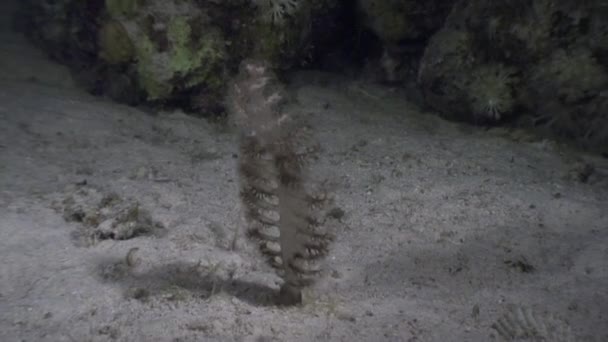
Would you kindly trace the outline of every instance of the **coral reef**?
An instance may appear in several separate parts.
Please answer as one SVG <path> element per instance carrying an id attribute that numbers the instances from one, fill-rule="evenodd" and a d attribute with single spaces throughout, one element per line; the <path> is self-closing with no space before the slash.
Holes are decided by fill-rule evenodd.
<path id="1" fill-rule="evenodd" d="M 224 42 L 221 32 L 213 28 L 208 28 L 204 34 L 194 34 L 191 25 L 202 20 L 199 16 L 173 16 L 166 25 L 166 31 L 139 31 L 136 46 L 137 69 L 138 79 L 141 86 L 145 91 L 149 100 L 166 99 L 177 90 L 183 91 L 202 84 L 208 89 L 220 89 L 224 81 L 224 73 L 222 69 L 225 57 Z M 163 41 L 165 46 L 160 46 L 152 39 L 159 39 Z"/>
<path id="2" fill-rule="evenodd" d="M 119 64 L 131 61 L 135 53 L 132 41 L 124 27 L 119 21 L 111 20 L 103 24 L 99 32 L 99 44 L 100 48 L 99 52 L 99 56 L 109 64 Z"/>
<path id="3" fill-rule="evenodd" d="M 59 61 L 70 66 L 80 84 L 92 93 L 109 95 L 116 100 L 132 104 L 144 102 L 166 105 L 175 105 L 204 114 L 219 114 L 223 112 L 221 100 L 231 71 L 236 69 L 241 59 L 255 55 L 267 59 L 284 69 L 303 64 L 311 57 L 314 39 L 311 35 L 314 13 L 327 13 L 335 4 L 335 0 L 300 1 L 296 0 L 238 0 L 234 1 L 160 0 L 105 0 L 85 2 L 75 0 L 43 1 L 26 0 L 22 3 L 20 25 L 30 38 Z"/>
<path id="4" fill-rule="evenodd" d="M 143 0 L 105 0 L 105 6 L 107 10 L 111 17 L 119 18 L 122 17 L 130 17 L 134 16 L 137 12 L 138 8 L 143 2 Z"/>
<path id="5" fill-rule="evenodd" d="M 73 63 L 83 68 L 90 67 L 89 58 L 97 57 L 97 33 L 99 28 L 96 20 L 90 20 L 100 16 L 103 11 L 103 2 L 87 2 L 70 0 L 44 1 L 27 0 L 20 3 L 21 7 L 15 21 L 19 22 L 18 29 L 22 30 L 25 35 L 36 44 L 40 46 L 55 60 L 66 63 Z"/>
<path id="6" fill-rule="evenodd" d="M 608 125 L 604 113 L 606 104 L 604 90 L 607 86 L 608 72 L 607 50 L 604 43 L 608 34 L 608 25 L 604 24 L 608 16 L 608 8 L 598 0 L 584 2 L 541 0 L 532 2 L 522 1 L 477 1 L 459 1 L 455 4 L 442 29 L 435 34 L 426 47 L 418 72 L 418 82 L 428 104 L 449 118 L 476 123 L 494 123 L 514 119 L 516 113 L 526 113 L 534 119 L 527 121 L 548 129 L 551 133 L 574 140 L 581 146 L 606 153 Z"/>
<path id="7" fill-rule="evenodd" d="M 596 96 L 601 91 L 608 87 L 608 75 L 602 65 L 600 65 L 589 49 L 581 46 L 582 47 L 572 47 L 568 49 L 557 49 L 550 55 L 531 70 L 529 77 L 529 83 L 533 88 L 529 90 L 542 98 L 552 97 L 559 100 L 565 104 L 575 104 L 587 98 Z"/>
<path id="8" fill-rule="evenodd" d="M 399 83 L 414 74 L 425 44 L 434 32 L 440 29 L 455 0 L 443 1 L 427 1 L 423 2 L 407 0 L 356 0 L 359 21 L 359 25 L 375 37 L 382 48 L 382 54 L 374 53 L 372 48 L 372 54 L 377 54 L 379 58 L 378 63 L 384 71 L 385 81 Z"/>
<path id="9" fill-rule="evenodd" d="M 404 41 L 423 41 L 440 28 L 454 1 L 425 1 L 425 2 L 405 0 L 400 1 L 390 0 L 358 0 L 357 4 L 363 24 L 374 32 L 385 45 L 398 45 Z"/>
<path id="10" fill-rule="evenodd" d="M 79 81 L 92 93 L 108 95 L 117 100 L 132 104 L 144 101 L 165 105 L 178 105 L 202 114 L 219 114 L 223 112 L 223 95 L 231 73 L 237 69 L 241 60 L 250 57 L 265 59 L 282 70 L 311 65 L 336 45 L 348 46 L 349 51 L 335 56 L 349 55 L 370 70 L 382 69 L 382 80 L 398 84 L 416 81 L 427 104 L 447 118 L 479 124 L 499 124 L 510 122 L 537 126 L 554 135 L 571 139 L 587 148 L 606 152 L 605 90 L 608 77 L 608 8 L 602 0 L 577 1 L 571 0 L 506 1 L 460 0 L 419 2 L 411 0 L 360 0 L 348 3 L 335 0 L 245 0 L 219 1 L 177 0 L 109 0 L 85 2 L 73 0 L 43 1 L 26 0 L 21 11 L 28 15 L 21 25 L 30 38 L 57 60 L 70 65 Z M 349 27 L 342 30 L 336 29 L 336 12 L 350 13 Z M 348 71 L 343 62 L 328 59 L 329 63 Z M 336 38 L 336 33 L 350 37 L 350 44 Z"/>
<path id="11" fill-rule="evenodd" d="M 472 53 L 473 36 L 467 30 L 455 29 L 447 27 L 434 34 L 425 50 L 418 69 L 417 82 L 422 89 L 429 105 L 440 112 L 443 116 L 454 119 L 467 120 L 472 120 L 469 108 L 469 96 L 466 88 L 475 64 L 475 57 Z"/>
<path id="12" fill-rule="evenodd" d="M 30 0 L 22 4 L 22 13 L 28 12 L 27 20 L 30 24 L 24 27 L 28 35 L 58 60 L 69 65 L 85 88 L 96 94 L 107 94 L 118 100 L 133 104 L 143 101 L 188 103 L 188 97 L 202 90 L 211 98 L 220 99 L 228 76 L 227 70 L 233 61 L 228 53 L 225 35 L 228 30 L 225 25 L 220 25 L 228 15 L 230 9 L 196 1 L 124 0 L 110 0 L 94 2 L 84 2 L 72 0 L 64 0 L 52 4 Z"/>
<path id="13" fill-rule="evenodd" d="M 533 116 L 536 123 L 547 130 L 560 136 L 570 138 L 577 142 L 580 146 L 604 153 L 608 152 L 608 118 L 606 114 L 607 102 L 605 89 L 608 89 L 608 73 L 605 67 L 600 64 L 588 48 L 583 46 L 566 50 L 558 49 L 537 65 L 528 76 L 526 93 L 528 97 L 524 101 L 534 112 Z"/>

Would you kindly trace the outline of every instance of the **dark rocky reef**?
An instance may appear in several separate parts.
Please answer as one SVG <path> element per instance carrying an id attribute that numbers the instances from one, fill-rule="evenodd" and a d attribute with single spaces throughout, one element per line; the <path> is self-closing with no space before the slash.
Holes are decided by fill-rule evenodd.
<path id="1" fill-rule="evenodd" d="M 332 12 L 336 5 L 331 1 L 306 1 L 286 0 L 264 1 L 235 0 L 229 1 L 177 0 L 97 0 L 84 2 L 76 0 L 44 1 L 26 0 L 21 3 L 21 8 L 15 22 L 18 29 L 23 32 L 37 45 L 42 48 L 54 59 L 70 67 L 79 83 L 93 94 L 107 96 L 119 102 L 135 105 L 144 103 L 154 105 L 177 106 L 196 113 L 214 115 L 223 112 L 222 98 L 229 78 L 236 70 L 241 60 L 252 55 L 259 56 L 287 69 L 304 64 L 312 53 L 313 40 L 311 33 L 319 18 Z"/>
<path id="2" fill-rule="evenodd" d="M 360 76 L 371 70 L 369 79 L 385 81 L 417 90 L 425 103 L 445 118 L 481 125 L 515 124 L 575 142 L 578 146 L 608 154 L 608 6 L 604 0 L 577 1 L 573 0 L 451 0 L 447 1 L 381 0 L 168 0 L 100 0 L 84 1 L 70 0 L 43 1 L 25 0 L 16 23 L 18 27 L 53 58 L 69 66 L 81 84 L 94 94 L 103 95 L 124 103 L 177 106 L 200 115 L 216 115 L 224 112 L 223 99 L 227 84 L 242 60 L 251 57 L 267 60 L 281 73 L 299 68 L 318 68 Z"/>
<path id="3" fill-rule="evenodd" d="M 608 7 L 604 1 L 596 0 L 582 2 L 571 0 L 507 1 L 460 1 L 455 5 L 441 30 L 434 35 L 426 48 L 418 73 L 418 81 L 428 104 L 448 118 L 475 123 L 494 124 L 513 121 L 573 140 L 581 146 L 603 153 L 608 153 L 608 92 L 608 60 L 606 56 L 608 29 Z"/>

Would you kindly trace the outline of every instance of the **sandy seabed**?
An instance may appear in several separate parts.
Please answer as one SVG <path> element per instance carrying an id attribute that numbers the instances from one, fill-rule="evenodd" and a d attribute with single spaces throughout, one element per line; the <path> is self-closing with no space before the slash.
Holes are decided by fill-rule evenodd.
<path id="1" fill-rule="evenodd" d="M 394 90 L 326 73 L 308 72 L 293 75 L 289 90 L 298 100 L 292 107 L 310 118 L 323 151 L 318 162 L 311 166 L 313 174 L 334 192 L 340 222 L 322 280 L 308 292 L 302 307 L 278 308 L 270 300 L 281 282 L 243 236 L 236 167 L 237 146 L 234 134 L 226 127 L 177 112 L 148 113 L 91 96 L 75 87 L 66 69 L 53 63 L 2 24 L 0 66 L 0 341 L 501 341 L 493 326 L 509 309 L 533 314 L 536 319 L 572 335 L 553 338 L 575 341 L 608 341 L 608 161 L 576 152 L 551 141 L 500 128 L 484 130 L 446 122 L 408 102 Z M 102 234 L 104 223 L 107 232 L 122 224 L 143 225 L 142 231 L 130 231 L 124 235 Z"/>

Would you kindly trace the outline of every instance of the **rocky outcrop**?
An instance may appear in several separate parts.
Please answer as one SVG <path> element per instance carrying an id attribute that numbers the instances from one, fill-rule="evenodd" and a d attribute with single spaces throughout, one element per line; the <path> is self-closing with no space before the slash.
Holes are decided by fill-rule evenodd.
<path id="1" fill-rule="evenodd" d="M 608 29 L 608 8 L 601 0 L 582 2 L 571 0 L 507 1 L 489 1 L 476 0 L 457 3 L 440 31 L 435 34 L 426 47 L 418 72 L 418 81 L 428 103 L 446 117 L 477 123 L 498 123 L 526 117 L 529 124 L 577 141 L 581 146 L 608 153 L 608 60 L 606 56 Z"/>
<path id="2" fill-rule="evenodd" d="M 223 110 L 222 99 L 227 81 L 242 59 L 254 55 L 268 60 L 286 69 L 305 60 L 313 44 L 311 36 L 312 21 L 316 13 L 326 13 L 328 9 L 335 5 L 333 1 L 312 1 L 283 0 L 265 1 L 235 0 L 230 1 L 164 0 L 97 0 L 84 2 L 75 0 L 47 1 L 28 0 L 22 3 L 21 14 L 17 21 L 24 32 L 55 59 L 69 66 L 80 83 L 93 93 L 106 95 L 118 101 L 133 104 L 143 103 L 173 104 L 202 113 L 217 113 Z"/>

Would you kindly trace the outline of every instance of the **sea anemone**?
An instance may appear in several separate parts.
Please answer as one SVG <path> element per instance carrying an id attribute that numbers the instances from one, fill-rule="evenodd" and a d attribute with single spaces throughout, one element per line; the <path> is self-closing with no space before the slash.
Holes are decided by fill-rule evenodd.
<path id="1" fill-rule="evenodd" d="M 263 20 L 272 24 L 278 25 L 282 25 L 284 22 L 286 17 L 293 16 L 299 7 L 298 0 L 251 0 L 257 6 Z"/>
<path id="2" fill-rule="evenodd" d="M 467 88 L 471 106 L 475 118 L 493 121 L 498 121 L 513 110 L 516 101 L 513 95 L 513 86 L 517 80 L 514 76 L 514 70 L 506 67 L 500 64 L 488 64 L 478 67 L 473 71 L 471 81 Z"/>

